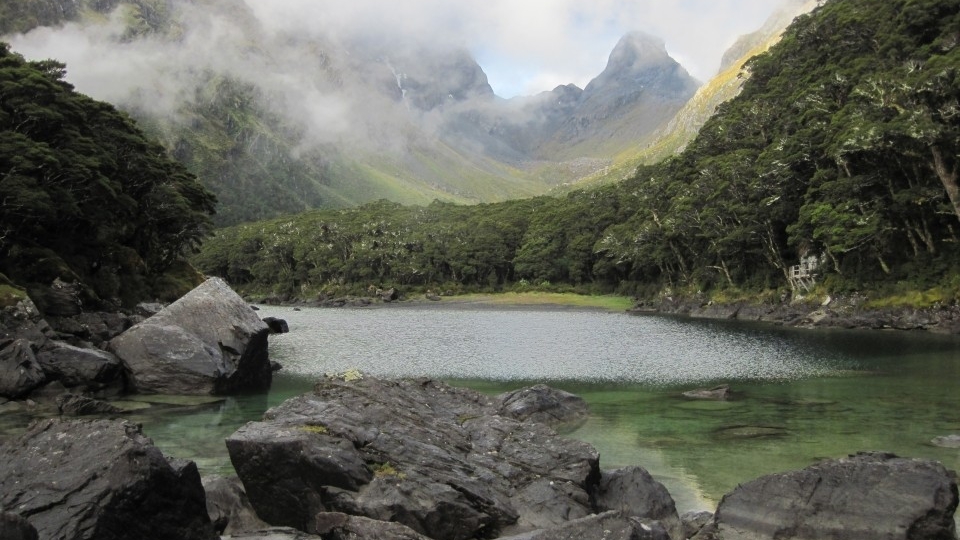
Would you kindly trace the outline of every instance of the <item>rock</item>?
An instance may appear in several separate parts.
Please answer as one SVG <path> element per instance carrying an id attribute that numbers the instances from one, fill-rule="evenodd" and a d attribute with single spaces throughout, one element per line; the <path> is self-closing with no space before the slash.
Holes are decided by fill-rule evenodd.
<path id="1" fill-rule="evenodd" d="M 683 396 L 690 399 L 715 400 L 727 400 L 730 396 L 730 386 L 725 384 L 705 389 L 699 389 L 683 392 Z"/>
<path id="2" fill-rule="evenodd" d="M 134 324 L 131 318 L 119 313 L 95 312 L 84 312 L 70 317 L 49 317 L 48 319 L 53 329 L 61 334 L 68 334 L 74 337 L 76 341 L 88 341 L 99 346 L 120 334 Z"/>
<path id="3" fill-rule="evenodd" d="M 383 301 L 388 303 L 399 299 L 399 292 L 395 288 L 391 288 L 386 290 L 381 291 L 377 290 L 379 295 Z"/>
<path id="4" fill-rule="evenodd" d="M 69 390 L 59 381 L 51 381 L 34 390 L 29 396 L 28 405 L 31 401 L 35 402 L 34 405 L 40 404 L 45 406 L 49 405 L 54 406 L 58 398 L 69 393 Z"/>
<path id="5" fill-rule="evenodd" d="M 112 354 L 102 350 L 76 347 L 62 342 L 53 342 L 35 356 L 49 379 L 58 380 L 68 387 L 85 386 L 92 390 L 101 389 L 112 385 L 122 387 L 123 383 L 122 374 L 122 365 L 118 358 Z"/>
<path id="6" fill-rule="evenodd" d="M 263 530 L 222 537 L 226 540 L 303 540 L 325 540 L 318 536 L 305 533 L 289 527 L 270 527 Z M 371 537 L 366 540 L 372 540 L 377 537 Z M 389 540 L 389 537 L 384 539 Z"/>
<path id="7" fill-rule="evenodd" d="M 56 403 L 60 414 L 73 416 L 77 416 L 101 414 L 114 414 L 126 412 L 125 411 L 106 402 L 75 394 L 65 394 L 56 398 Z"/>
<path id="8" fill-rule="evenodd" d="M 495 406 L 488 396 L 429 380 L 383 381 L 369 377 L 347 380 L 329 377 L 319 381 L 313 392 L 289 400 L 265 413 L 264 421 L 248 423 L 226 440 L 231 460 L 257 513 L 267 522 L 313 533 L 318 512 L 337 512 L 399 523 L 436 540 L 460 540 L 477 537 L 491 538 L 502 532 L 521 532 L 535 523 L 561 522 L 565 515 L 587 515 L 592 511 L 589 494 L 598 479 L 598 452 L 585 443 L 561 438 L 543 424 L 519 421 L 495 415 Z M 548 488 L 553 494 L 549 504 L 536 505 Z"/>
<path id="9" fill-rule="evenodd" d="M 713 517 L 713 513 L 706 511 L 690 511 L 682 514 L 680 517 L 683 529 L 681 539 L 688 539 L 694 537 Z"/>
<path id="10" fill-rule="evenodd" d="M 503 540 L 672 540 L 667 532 L 659 522 L 633 517 L 629 517 L 621 513 L 612 511 L 570 521 L 556 528 L 538 530 L 512 536 L 499 537 Z"/>
<path id="11" fill-rule="evenodd" d="M 932 440 L 931 443 L 936 446 L 946 448 L 960 448 L 960 435 L 955 434 L 937 437 Z"/>
<path id="12" fill-rule="evenodd" d="M 0 512 L 0 539 L 7 540 L 38 540 L 38 534 L 35 528 L 31 525 L 27 519 L 19 515 L 8 512 Z"/>
<path id="13" fill-rule="evenodd" d="M 343 513 L 323 512 L 316 515 L 316 530 L 324 539 L 335 540 L 364 540 L 373 539 L 396 540 L 429 540 L 428 538 L 405 526 L 398 523 L 385 522 L 357 516 L 351 516 Z"/>
<path id="14" fill-rule="evenodd" d="M 168 460 L 141 432 L 139 427 L 127 422 L 103 420 L 44 420 L 33 424 L 23 436 L 0 447 L 0 508 L 14 508 L 28 519 L 43 539 L 116 538 L 207 540 L 217 539 L 205 510 L 203 491 L 195 463 L 183 460 Z"/>
<path id="15" fill-rule="evenodd" d="M 595 503 L 598 511 L 615 510 L 631 517 L 645 518 L 659 521 L 668 532 L 672 538 L 687 538 L 682 535 L 683 527 L 673 499 L 665 487 L 641 467 L 634 466 L 608 471 L 603 471 L 595 495 Z"/>
<path id="16" fill-rule="evenodd" d="M 41 305 L 43 313 L 47 316 L 55 317 L 62 316 L 67 317 L 77 315 L 82 312 L 82 303 L 80 299 L 80 286 L 75 283 L 68 283 L 56 278 L 51 284 L 49 288 L 45 288 L 39 291 L 40 298 L 35 298 Z"/>
<path id="17" fill-rule="evenodd" d="M 23 339 L 0 341 L 0 396 L 12 399 L 20 398 L 27 395 L 46 381 L 46 376 L 35 356 L 29 342 Z"/>
<path id="18" fill-rule="evenodd" d="M 134 326 L 110 342 L 110 349 L 122 362 L 133 390 L 145 393 L 176 394 L 226 394 L 269 390 L 272 376 L 267 347 L 269 329 L 237 294 L 218 278 L 211 278 L 180 299 L 148 319 Z"/>
<path id="19" fill-rule="evenodd" d="M 440 301 L 441 297 L 435 293 L 431 291 L 427 291 L 429 292 L 425 293 L 425 298 L 430 301 Z"/>
<path id="20" fill-rule="evenodd" d="M 283 319 L 278 318 L 274 317 L 267 317 L 262 320 L 269 328 L 272 334 L 276 334 L 289 333 L 289 328 L 287 322 Z"/>
<path id="21" fill-rule="evenodd" d="M 210 478 L 205 478 L 202 483 L 206 493 L 206 505 L 209 516 L 219 534 L 233 535 L 243 533 L 248 533 L 268 529 L 269 525 L 260 519 L 250 504 L 239 478 L 214 476 Z"/>
<path id="22" fill-rule="evenodd" d="M 554 389 L 546 385 L 540 384 L 534 386 L 502 394 L 496 397 L 497 409 L 497 414 L 522 421 L 540 422 L 553 425 L 573 422 L 584 419 L 589 413 L 589 407 L 581 397 L 561 390 Z"/>
<path id="23" fill-rule="evenodd" d="M 926 540 L 955 538 L 954 513 L 958 504 L 957 481 L 940 463 L 930 461 L 899 458 L 891 454 L 862 453 L 843 459 L 826 461 L 798 471 L 769 475 L 741 485 L 723 498 L 711 522 L 695 537 L 699 540 L 728 539 L 775 539 L 780 540 L 826 538 L 850 540 L 897 539 Z"/>
<path id="24" fill-rule="evenodd" d="M 158 313 L 163 310 L 165 306 L 161 303 L 155 302 L 141 302 L 135 306 L 134 311 L 137 315 L 148 318 Z"/>

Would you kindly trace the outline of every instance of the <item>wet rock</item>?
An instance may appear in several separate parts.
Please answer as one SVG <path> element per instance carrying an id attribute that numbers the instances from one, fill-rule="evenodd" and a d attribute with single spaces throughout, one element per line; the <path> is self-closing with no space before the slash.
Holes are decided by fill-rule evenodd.
<path id="1" fill-rule="evenodd" d="M 109 403 L 81 395 L 71 394 L 65 394 L 56 398 L 57 407 L 61 415 L 78 416 L 102 414 L 115 414 L 122 413 L 125 411 Z"/>
<path id="2" fill-rule="evenodd" d="M 678 538 L 687 539 L 694 537 L 713 517 L 713 513 L 706 511 L 690 511 L 682 514 L 680 517 L 682 524 L 682 535 Z"/>
<path id="3" fill-rule="evenodd" d="M 328 540 L 325 538 L 321 538 L 320 536 L 308 534 L 289 527 L 270 527 L 263 530 L 237 534 L 224 537 L 225 539 L 234 540 Z M 371 537 L 364 540 L 372 540 L 377 537 Z M 390 540 L 388 536 L 383 540 Z"/>
<path id="4" fill-rule="evenodd" d="M 573 422 L 584 419 L 589 413 L 589 408 L 585 401 L 579 396 L 541 384 L 502 394 L 496 397 L 497 414 L 522 421 L 539 422 L 554 425 Z"/>
<path id="5" fill-rule="evenodd" d="M 937 437 L 932 440 L 931 443 L 936 446 L 946 448 L 960 448 L 960 434 L 952 434 L 954 435 L 949 435 Z"/>
<path id="6" fill-rule="evenodd" d="M 18 399 L 27 395 L 46 381 L 46 376 L 33 351 L 29 341 L 22 339 L 0 341 L 0 396 L 12 399 Z"/>
<path id="7" fill-rule="evenodd" d="M 352 516 L 342 513 L 327 512 L 316 515 L 316 532 L 322 535 L 324 539 L 335 540 L 362 540 L 373 539 L 406 540 L 429 540 L 428 538 L 405 526 L 398 523 L 385 522 L 357 516 Z"/>
<path id="8" fill-rule="evenodd" d="M 656 521 L 627 516 L 621 513 L 612 511 L 570 521 L 560 526 L 549 529 L 542 529 L 512 536 L 501 537 L 501 540 L 672 540 L 662 525 Z"/>
<path id="9" fill-rule="evenodd" d="M 14 508 L 29 519 L 41 538 L 116 538 L 206 540 L 217 540 L 205 509 L 203 491 L 195 464 L 184 460 L 168 460 L 141 432 L 139 427 L 128 422 L 101 420 L 44 420 L 36 423 L 20 438 L 0 446 L 0 508 Z"/>
<path id="10" fill-rule="evenodd" d="M 109 349 L 123 362 L 132 389 L 144 393 L 181 394 L 226 394 L 267 390 L 271 385 L 272 373 L 267 350 L 268 328 L 236 293 L 218 278 L 211 278 L 171 305 L 110 341 Z"/>
<path id="11" fill-rule="evenodd" d="M 289 328 L 287 322 L 283 319 L 278 318 L 274 317 L 267 317 L 262 320 L 269 328 L 271 333 L 276 334 L 289 333 Z"/>
<path id="12" fill-rule="evenodd" d="M 552 522 L 564 514 L 589 515 L 589 493 L 598 478 L 598 455 L 590 445 L 558 437 L 548 426 L 496 416 L 494 403 L 487 396 L 430 380 L 383 381 L 365 377 L 348 381 L 332 377 L 319 381 L 313 392 L 294 398 L 267 412 L 262 422 L 248 423 L 226 440 L 231 460 L 257 513 L 268 522 L 310 532 L 318 512 L 337 512 L 399 523 L 436 540 L 461 540 L 529 529 L 532 523 Z M 551 481 L 555 487 L 549 505 L 531 505 Z"/>
<path id="13" fill-rule="evenodd" d="M 76 347 L 62 342 L 53 342 L 47 347 L 36 354 L 37 360 L 49 378 L 61 381 L 66 387 L 84 386 L 92 390 L 100 389 L 113 385 L 123 386 L 122 373 L 122 366 L 120 360 L 114 355 L 102 350 Z"/>
<path id="14" fill-rule="evenodd" d="M 247 533 L 269 529 L 269 525 L 260 519 L 250 504 L 239 478 L 214 476 L 209 478 L 204 478 L 202 482 L 206 495 L 206 503 L 207 511 L 214 526 L 219 534 L 233 535 L 243 533 Z"/>
<path id="15" fill-rule="evenodd" d="M 0 539 L 7 540 L 38 540 L 38 534 L 35 528 L 31 525 L 27 519 L 17 514 L 6 512 L 0 512 Z"/>
<path id="16" fill-rule="evenodd" d="M 799 471 L 771 475 L 743 484 L 723 498 L 712 521 L 695 537 L 699 540 L 730 539 L 746 540 L 759 539 L 783 540 L 825 538 L 857 540 L 890 539 L 930 540 L 955 538 L 954 514 L 958 503 L 957 481 L 940 463 L 930 461 L 899 458 L 891 454 L 863 453 L 843 459 L 826 461 Z"/>
<path id="17" fill-rule="evenodd" d="M 628 516 L 658 520 L 673 538 L 681 538 L 683 527 L 673 499 L 665 487 L 641 467 L 634 466 L 608 471 L 603 471 L 595 495 L 596 506 L 598 511 L 612 510 L 621 512 Z"/>
<path id="18" fill-rule="evenodd" d="M 730 397 L 730 389 L 729 385 L 723 384 L 710 388 L 698 389 L 687 391 L 682 393 L 683 396 L 689 399 L 714 400 L 728 400 Z"/>

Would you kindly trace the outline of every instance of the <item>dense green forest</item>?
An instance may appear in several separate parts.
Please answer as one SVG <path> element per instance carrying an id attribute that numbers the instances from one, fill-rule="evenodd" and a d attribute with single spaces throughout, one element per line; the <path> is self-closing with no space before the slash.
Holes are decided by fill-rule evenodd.
<path id="1" fill-rule="evenodd" d="M 960 156 L 960 0 L 834 0 L 797 19 L 776 47 L 749 62 L 742 94 L 722 106 L 683 153 L 655 166 L 643 167 L 621 184 L 560 196 L 469 207 L 440 203 L 411 208 L 383 202 L 349 210 L 320 211 L 218 231 L 195 260 L 201 271 L 227 277 L 235 286 L 301 297 L 321 292 L 350 292 L 375 284 L 463 289 L 574 285 L 585 290 L 647 293 L 668 288 L 687 291 L 753 291 L 787 289 L 790 267 L 803 261 L 817 266 L 820 286 L 831 290 L 939 287 L 951 301 L 960 289 L 958 164 Z"/>
<path id="2" fill-rule="evenodd" d="M 174 298 L 194 284 L 181 255 L 197 246 L 207 231 L 216 200 L 183 166 L 172 160 L 158 143 L 147 139 L 130 118 L 111 106 L 78 93 L 64 80 L 65 66 L 54 61 L 29 62 L 0 43 L 0 272 L 15 283 L 27 287 L 42 309 L 45 289 L 56 279 L 82 284 L 83 301 L 129 304 L 149 297 Z"/>

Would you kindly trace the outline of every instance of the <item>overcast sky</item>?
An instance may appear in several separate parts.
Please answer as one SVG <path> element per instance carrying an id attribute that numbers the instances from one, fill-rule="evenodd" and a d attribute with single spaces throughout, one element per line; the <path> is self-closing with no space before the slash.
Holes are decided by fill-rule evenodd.
<path id="1" fill-rule="evenodd" d="M 486 73 L 496 93 L 503 97 L 531 94 L 572 82 L 582 87 L 603 70 L 609 54 L 620 37 L 630 31 L 639 30 L 663 38 L 669 53 L 702 82 L 716 74 L 723 52 L 741 35 L 756 30 L 784 0 L 488 0 L 482 2 L 469 0 L 353 0 L 346 2 L 319 0 L 245 0 L 261 19 L 278 30 L 327 31 L 355 32 L 359 29 L 373 33 L 400 33 L 465 46 L 473 53 Z"/>

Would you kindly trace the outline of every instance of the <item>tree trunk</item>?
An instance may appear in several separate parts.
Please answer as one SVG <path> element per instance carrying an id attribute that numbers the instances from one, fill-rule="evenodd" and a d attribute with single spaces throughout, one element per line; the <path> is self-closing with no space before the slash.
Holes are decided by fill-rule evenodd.
<path id="1" fill-rule="evenodd" d="M 940 149 L 935 146 L 930 146 L 933 158 L 932 166 L 943 185 L 946 191 L 954 210 L 956 216 L 960 221 L 960 185 L 958 185 L 958 179 L 957 162 L 955 159 L 952 167 L 948 165 L 947 160 Z"/>

